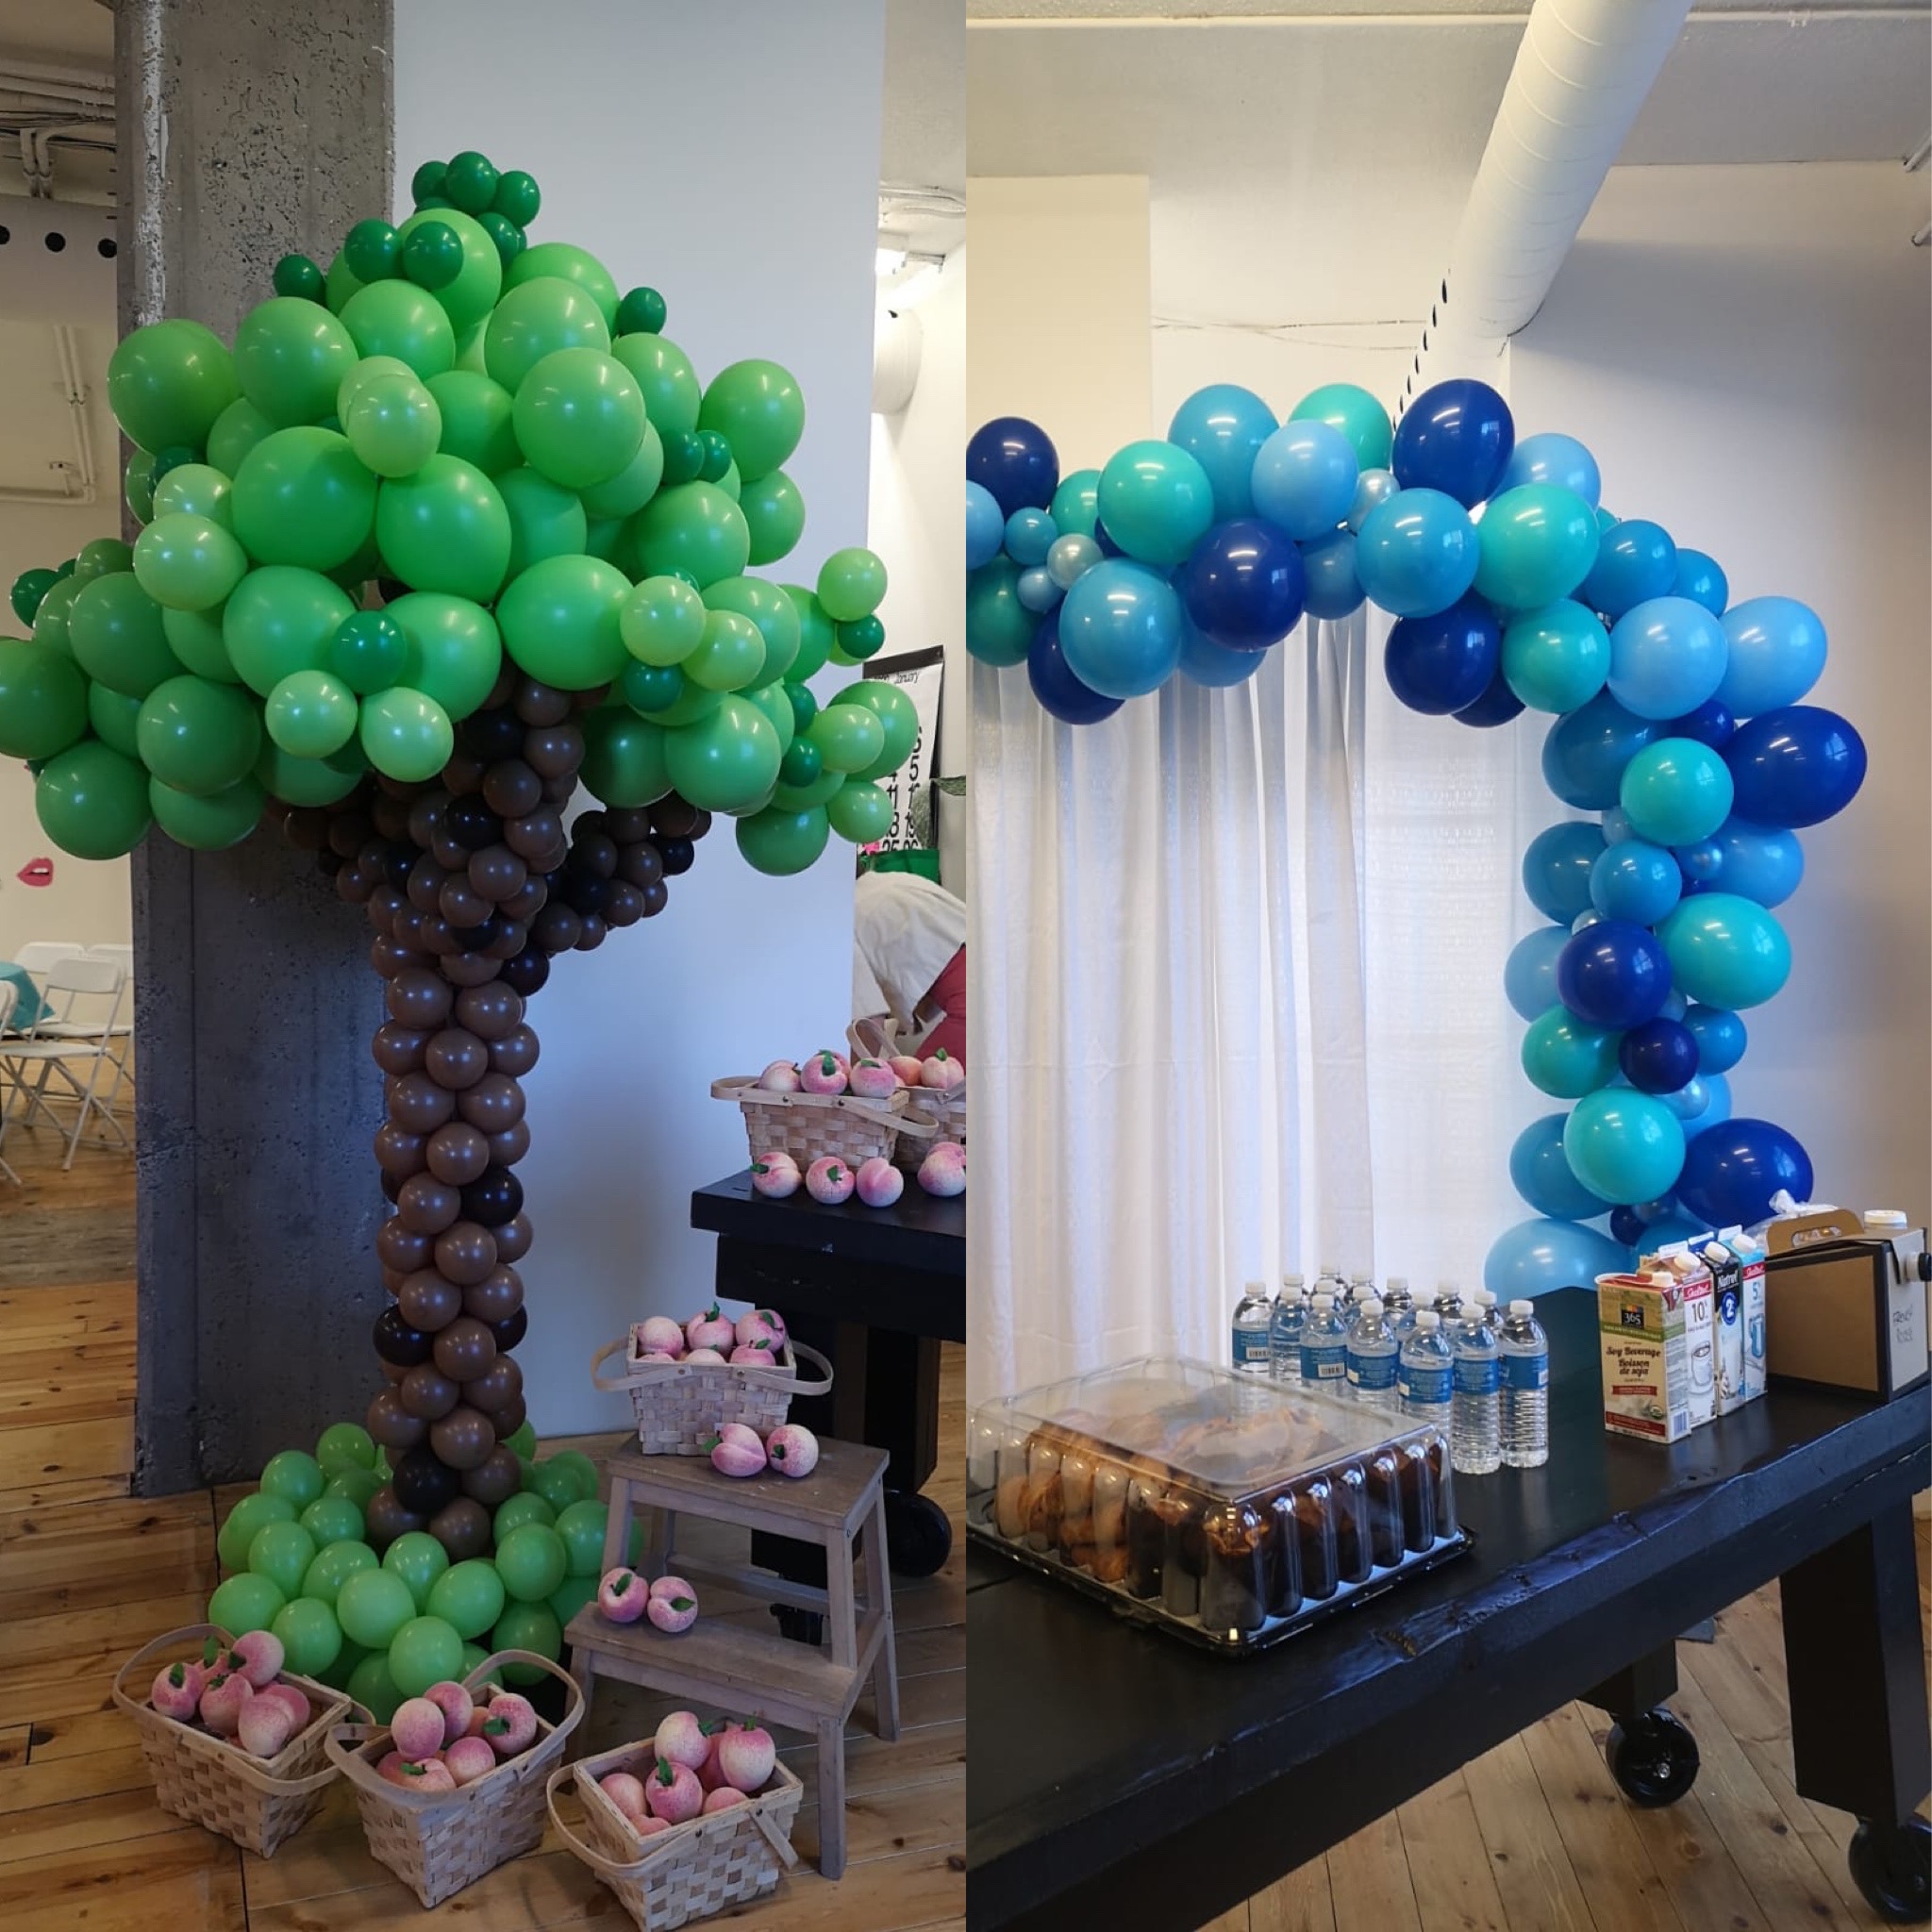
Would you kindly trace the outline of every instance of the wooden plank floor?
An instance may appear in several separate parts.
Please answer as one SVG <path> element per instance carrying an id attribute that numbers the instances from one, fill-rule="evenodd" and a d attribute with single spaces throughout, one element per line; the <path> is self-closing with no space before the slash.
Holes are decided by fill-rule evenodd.
<path id="1" fill-rule="evenodd" d="M 26 1185 L 0 1182 L 0 1921 L 12 1932 L 359 1932 L 448 1922 L 480 1932 L 545 1932 L 551 1927 L 629 1924 L 614 1899 L 555 1838 L 429 1913 L 367 1853 L 353 1805 L 339 1786 L 317 1819 L 270 1860 L 257 1859 L 156 1807 L 133 1732 L 108 1697 L 115 1668 L 147 1638 L 197 1618 L 219 1574 L 213 1535 L 227 1491 L 147 1500 L 131 1498 L 134 1310 L 131 1158 L 83 1148 L 66 1174 L 52 1135 L 13 1132 L 4 1151 Z M 772 1901 L 732 1914 L 737 1924 L 795 1932 L 890 1932 L 964 1925 L 963 1360 L 949 1347 L 943 1369 L 941 1470 L 926 1491 L 952 1514 L 958 1549 L 939 1576 L 894 1584 L 902 1692 L 902 1738 L 890 1747 L 870 1735 L 868 1697 L 848 1732 L 848 1868 L 835 1886 L 809 1869 L 817 1838 L 815 1751 L 806 1740 L 779 1734 L 784 1756 L 807 1785 L 795 1840 L 806 1860 Z M 594 1748 L 648 1734 L 663 1704 L 617 1686 L 600 1690 L 588 1730 Z M 708 1591 L 708 1617 L 764 1618 L 763 1608 Z"/>

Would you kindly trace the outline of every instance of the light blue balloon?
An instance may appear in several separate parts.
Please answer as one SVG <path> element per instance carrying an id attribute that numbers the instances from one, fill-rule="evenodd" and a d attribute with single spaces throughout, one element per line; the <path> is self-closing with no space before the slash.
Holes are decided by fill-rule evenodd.
<path id="1" fill-rule="evenodd" d="M 1092 538 L 1098 514 L 1098 488 L 1101 472 L 1090 468 L 1073 472 L 1062 478 L 1050 502 L 1049 511 L 1058 531 Z"/>
<path id="2" fill-rule="evenodd" d="M 1790 941 L 1776 917 L 1752 901 L 1723 892 L 1702 892 L 1682 902 L 1657 929 L 1672 968 L 1674 983 L 1697 1004 L 1735 1011 L 1768 1001 L 1782 988 L 1789 975 L 1791 958 Z"/>
<path id="3" fill-rule="evenodd" d="M 1795 704 L 1812 689 L 1824 668 L 1828 646 L 1824 627 L 1817 613 L 1797 600 L 1779 596 L 1762 596 L 1730 607 L 1721 621 L 1729 644 L 1729 660 L 1714 694 L 1739 720 Z"/>
<path id="4" fill-rule="evenodd" d="M 1157 691 L 1178 668 L 1186 624 L 1178 596 L 1158 572 L 1126 558 L 1109 558 L 1085 574 L 1066 595 L 1058 617 L 1060 647 L 1068 665 L 1081 683 L 1101 695 L 1124 700 Z"/>
<path id="5" fill-rule="evenodd" d="M 1035 508 L 1021 508 L 1007 520 L 1004 531 L 1004 546 L 1008 555 L 1024 568 L 1042 565 L 1058 532 L 1047 511 Z"/>
<path id="6" fill-rule="evenodd" d="M 996 500 L 984 486 L 970 480 L 966 484 L 966 566 L 969 571 L 978 569 L 999 554 L 1004 543 L 1005 525 Z"/>
<path id="7" fill-rule="evenodd" d="M 1058 537 L 1046 555 L 1046 569 L 1062 591 L 1069 589 L 1087 571 L 1103 560 L 1104 554 L 1093 537 L 1075 532 Z"/>
<path id="8" fill-rule="evenodd" d="M 1333 621 L 1348 616 L 1364 603 L 1365 591 L 1357 573 L 1357 537 L 1344 531 L 1302 547 L 1305 575 L 1305 613 L 1312 618 Z"/>
<path id="9" fill-rule="evenodd" d="M 1607 846 L 1592 862 L 1590 890 L 1592 906 L 1606 918 L 1621 920 L 1646 926 L 1653 925 L 1677 904 L 1682 895 L 1683 876 L 1671 851 L 1634 838 Z"/>
<path id="10" fill-rule="evenodd" d="M 1575 711 L 1557 720 L 1546 736 L 1541 754 L 1541 768 L 1545 781 L 1559 799 L 1575 808 L 1601 811 L 1620 804 L 1621 776 L 1635 754 L 1659 735 L 1653 722 L 1634 717 L 1606 690 Z"/>
<path id="11" fill-rule="evenodd" d="M 1667 993 L 1663 1006 L 1660 1008 L 1658 1017 L 1682 1021 L 1689 1004 L 1682 993 L 1674 989 Z"/>
<path id="12" fill-rule="evenodd" d="M 1563 1149 L 1573 1171 L 1587 1188 L 1614 1203 L 1632 1203 L 1670 1192 L 1684 1166 L 1685 1138 L 1682 1123 L 1657 1098 L 1628 1088 L 1609 1088 L 1582 1096 L 1572 1110 L 1563 1129 Z"/>
<path id="13" fill-rule="evenodd" d="M 1558 1111 L 1542 1117 L 1522 1130 L 1512 1146 L 1509 1158 L 1510 1180 L 1528 1206 L 1539 1214 L 1570 1222 L 1589 1219 L 1604 1212 L 1607 1203 L 1581 1183 L 1571 1169 L 1561 1142 L 1566 1115 Z"/>
<path id="14" fill-rule="evenodd" d="M 1602 923 L 1602 915 L 1592 908 L 1578 914 L 1571 924 L 1570 930 L 1573 935 L 1583 932 L 1592 925 Z"/>
<path id="15" fill-rule="evenodd" d="M 1661 722 L 1689 715 L 1717 692 L 1725 675 L 1729 649 L 1724 624 L 1690 599 L 1668 596 L 1639 603 L 1618 619 L 1610 633 L 1607 688 L 1624 708 L 1636 716 Z"/>
<path id="16" fill-rule="evenodd" d="M 1565 821 L 1546 828 L 1533 839 L 1521 864 L 1524 888 L 1531 902 L 1547 919 L 1568 923 L 1591 908 L 1591 885 L 1593 863 L 1606 847 L 1600 826 L 1586 821 Z"/>
<path id="17" fill-rule="evenodd" d="M 1268 653 L 1225 647 L 1204 635 L 1191 622 L 1186 622 L 1179 663 L 1180 674 L 1207 688 L 1228 688 L 1244 681 L 1257 673 Z"/>
<path id="18" fill-rule="evenodd" d="M 1611 807 L 1601 813 L 1601 821 L 1607 844 L 1618 844 L 1638 838 L 1638 834 L 1621 807 Z"/>
<path id="19" fill-rule="evenodd" d="M 1687 882 L 1702 886 L 1715 886 L 1722 869 L 1724 855 L 1714 837 L 1674 848 L 1674 855 Z"/>
<path id="20" fill-rule="evenodd" d="M 1599 1274 L 1626 1272 L 1635 1264 L 1634 1252 L 1605 1234 L 1576 1222 L 1540 1218 L 1525 1221 L 1507 1229 L 1494 1241 L 1484 1262 L 1484 1284 L 1501 1302 L 1536 1296 L 1561 1288 L 1591 1288 Z"/>
<path id="21" fill-rule="evenodd" d="M 1398 492 L 1400 487 L 1391 471 L 1381 467 L 1360 472 L 1356 491 L 1345 520 L 1346 528 L 1357 534 L 1371 511 Z"/>
<path id="22" fill-rule="evenodd" d="M 1479 558 L 1476 531 L 1462 505 L 1442 491 L 1407 488 L 1370 513 L 1357 540 L 1356 573 L 1370 599 L 1397 618 L 1434 615 L 1457 602 L 1473 585 Z"/>
<path id="23" fill-rule="evenodd" d="M 1250 482 L 1257 454 L 1275 430 L 1277 419 L 1263 398 L 1238 385 L 1215 384 L 1196 391 L 1182 403 L 1172 420 L 1167 440 L 1191 453 L 1207 474 L 1213 492 L 1215 522 L 1249 516 L 1255 509 Z"/>
<path id="24" fill-rule="evenodd" d="M 1697 1041 L 1699 1049 L 1699 1074 L 1706 1077 L 1726 1073 L 1740 1061 L 1748 1044 L 1748 1030 L 1742 1018 L 1736 1012 L 1692 1003 L 1681 1017 Z"/>
<path id="25" fill-rule="evenodd" d="M 1041 614 L 1054 608 L 1065 594 L 1044 565 L 1035 565 L 1022 571 L 1016 588 L 1016 593 L 1022 605 L 1029 610 Z"/>
<path id="26" fill-rule="evenodd" d="M 1498 492 L 1528 483 L 1554 484 L 1574 491 L 1594 509 L 1600 505 L 1601 471 L 1590 450 L 1578 440 L 1557 432 L 1541 432 L 1517 441 L 1498 487 Z"/>
<path id="27" fill-rule="evenodd" d="M 1711 1097 L 1707 1083 L 1700 1076 L 1694 1076 L 1674 1091 L 1657 1096 L 1685 1125 L 1688 1133 L 1691 1122 L 1710 1106 Z"/>
<path id="28" fill-rule="evenodd" d="M 1665 737 L 1643 747 L 1628 762 L 1620 780 L 1619 802 L 1640 833 L 1652 842 L 1675 848 L 1709 838 L 1730 813 L 1735 789 L 1728 767 L 1718 754 L 1695 740 Z"/>
<path id="29" fill-rule="evenodd" d="M 1720 1074 L 1699 1074 L 1695 1081 L 1705 1089 L 1706 1105 L 1698 1114 L 1683 1121 L 1687 1139 L 1695 1137 L 1728 1121 L 1732 1114 L 1732 1094 L 1727 1078 Z"/>
<path id="30" fill-rule="evenodd" d="M 1530 933 L 1513 946 L 1506 963 L 1504 978 L 1506 995 L 1512 1009 L 1524 1021 L 1533 1021 L 1559 1002 L 1556 985 L 1556 962 L 1570 936 L 1568 926 L 1554 924 Z"/>
<path id="31" fill-rule="evenodd" d="M 1340 430 L 1321 421 L 1296 420 L 1275 430 L 1261 445 L 1252 464 L 1252 503 L 1255 513 L 1279 526 L 1298 541 L 1312 541 L 1336 530 L 1349 514 L 1357 494 L 1359 473 L 1354 447 Z"/>
<path id="32" fill-rule="evenodd" d="M 1802 880 L 1806 864 L 1799 836 L 1791 830 L 1756 825 L 1734 816 L 1724 824 L 1707 843 L 1716 854 L 1708 883 L 1772 908 L 1791 898 Z"/>

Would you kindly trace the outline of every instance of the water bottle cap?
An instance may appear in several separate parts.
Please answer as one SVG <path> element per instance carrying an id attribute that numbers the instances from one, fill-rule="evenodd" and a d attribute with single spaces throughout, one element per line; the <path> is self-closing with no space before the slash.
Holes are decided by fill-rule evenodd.
<path id="1" fill-rule="evenodd" d="M 1287 1273 L 1282 1276 L 1284 1287 L 1291 1286 L 1298 1288 L 1304 1285 L 1304 1276 L 1299 1273 Z"/>
<path id="2" fill-rule="evenodd" d="M 1249 1280 L 1244 1285 L 1244 1291 L 1249 1295 L 1258 1297 L 1264 1293 L 1264 1284 L 1258 1280 Z"/>
<path id="3" fill-rule="evenodd" d="M 1508 1313 L 1512 1318 L 1524 1319 L 1532 1317 L 1534 1313 L 1534 1303 L 1530 1299 L 1511 1299 L 1508 1305 Z"/>
<path id="4" fill-rule="evenodd" d="M 1437 1291 L 1439 1295 L 1447 1294 L 1459 1294 L 1458 1285 L 1454 1279 L 1439 1279 L 1437 1286 Z"/>
<path id="5" fill-rule="evenodd" d="M 1408 1283 L 1407 1277 L 1395 1276 L 1389 1276 L 1387 1286 L 1387 1291 L 1391 1295 L 1399 1291 L 1407 1294 L 1408 1288 Z"/>
<path id="6" fill-rule="evenodd" d="M 1473 1298 L 1477 1305 L 1486 1308 L 1494 1307 L 1498 1297 L 1491 1291 L 1484 1288 L 1475 1291 Z"/>
<path id="7" fill-rule="evenodd" d="M 1315 1308 L 1319 1311 L 1332 1309 L 1334 1305 L 1334 1297 L 1331 1293 L 1325 1291 L 1315 1294 L 1312 1299 Z"/>
<path id="8" fill-rule="evenodd" d="M 1420 1312 L 1416 1318 L 1416 1327 L 1424 1334 L 1435 1330 L 1440 1326 L 1440 1317 L 1436 1310 L 1426 1309 Z"/>
<path id="9" fill-rule="evenodd" d="M 1359 1306 L 1361 1314 L 1369 1318 L 1380 1318 L 1385 1310 L 1385 1305 L 1379 1297 L 1371 1296 L 1364 1299 Z"/>

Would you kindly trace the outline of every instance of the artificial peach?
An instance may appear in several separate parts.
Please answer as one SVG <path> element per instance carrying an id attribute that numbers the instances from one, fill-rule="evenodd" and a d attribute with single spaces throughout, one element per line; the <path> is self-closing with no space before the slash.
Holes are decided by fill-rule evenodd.
<path id="1" fill-rule="evenodd" d="M 704 1803 L 704 1794 L 693 1769 L 686 1764 L 660 1757 L 657 1767 L 646 1782 L 647 1800 L 653 1815 L 670 1824 L 680 1824 L 699 1814 Z"/>
<path id="2" fill-rule="evenodd" d="M 199 1700 L 198 1710 L 203 1724 L 217 1736 L 230 1738 L 237 1734 L 242 1708 L 255 1694 L 245 1677 L 236 1673 L 218 1672 L 208 1678 Z"/>
<path id="3" fill-rule="evenodd" d="M 536 1713 L 528 1699 L 517 1692 L 498 1690 L 492 1696 L 487 1709 L 483 1733 L 500 1757 L 513 1757 L 529 1746 L 536 1735 Z M 495 1728 L 500 1723 L 504 1729 Z"/>
<path id="4" fill-rule="evenodd" d="M 801 1425 L 785 1424 L 773 1430 L 766 1440 L 765 1448 L 770 1465 L 788 1476 L 801 1478 L 809 1474 L 816 1466 L 820 1456 L 820 1445 L 812 1432 Z"/>
<path id="5" fill-rule="evenodd" d="M 680 1324 L 669 1317 L 654 1316 L 633 1326 L 633 1337 L 640 1353 L 662 1352 L 675 1357 L 683 1354 L 687 1345 L 684 1329 Z"/>
<path id="6" fill-rule="evenodd" d="M 449 1766 L 441 1757 L 427 1759 L 420 1763 L 407 1762 L 403 1765 L 398 1782 L 407 1790 L 443 1795 L 457 1789 L 456 1779 Z"/>
<path id="7" fill-rule="evenodd" d="M 653 1580 L 649 1586 L 650 1598 L 695 1597 L 695 1592 L 691 1585 L 682 1577 L 668 1574 Z"/>
<path id="8" fill-rule="evenodd" d="M 728 1785 L 713 1788 L 707 1793 L 702 1807 L 702 1813 L 709 1814 L 744 1805 L 747 1801 L 745 1793 Z"/>
<path id="9" fill-rule="evenodd" d="M 741 1344 L 755 1344 L 761 1341 L 768 1342 L 774 1351 L 782 1347 L 787 1332 L 783 1318 L 772 1309 L 755 1309 L 738 1318 L 735 1326 L 735 1339 Z"/>
<path id="10" fill-rule="evenodd" d="M 695 1770 L 705 1759 L 709 1748 L 709 1740 L 694 1713 L 689 1710 L 676 1710 L 668 1714 L 660 1723 L 652 1741 L 658 1760 Z"/>
<path id="11" fill-rule="evenodd" d="M 151 1690 L 151 1704 L 158 1714 L 182 1722 L 192 1721 L 195 1716 L 205 1681 L 205 1673 L 201 1665 L 188 1660 L 166 1666 L 155 1678 Z"/>
<path id="12" fill-rule="evenodd" d="M 920 1187 L 926 1192 L 937 1197 L 954 1197 L 964 1192 L 966 1185 L 966 1150 L 957 1142 L 943 1141 L 935 1144 L 922 1161 L 917 1176 Z"/>
<path id="13" fill-rule="evenodd" d="M 785 1199 L 796 1192 L 804 1180 L 795 1161 L 790 1155 L 780 1153 L 763 1155 L 752 1164 L 753 1190 L 764 1199 Z"/>
<path id="14" fill-rule="evenodd" d="M 456 1739 L 444 1749 L 443 1759 L 455 1783 L 459 1788 L 474 1782 L 494 1769 L 498 1760 L 493 1750 L 485 1739 L 463 1736 Z"/>
<path id="15" fill-rule="evenodd" d="M 894 1056 L 887 1062 L 903 1084 L 909 1088 L 915 1088 L 923 1085 L 923 1061 L 915 1056 Z"/>
<path id="16" fill-rule="evenodd" d="M 899 1076 L 891 1065 L 875 1058 L 861 1058 L 852 1063 L 849 1079 L 851 1092 L 861 1097 L 876 1099 L 889 1099 L 901 1084 Z"/>
<path id="17" fill-rule="evenodd" d="M 269 1630 L 255 1630 L 236 1639 L 232 1653 L 241 1659 L 239 1668 L 253 1689 L 258 1690 L 272 1683 L 284 1667 L 285 1652 L 283 1642 Z"/>
<path id="18" fill-rule="evenodd" d="M 966 1077 L 966 1070 L 962 1062 L 951 1057 L 944 1048 L 941 1049 L 922 1062 L 922 1084 L 927 1088 L 941 1091 L 949 1091 L 963 1084 Z"/>
<path id="19" fill-rule="evenodd" d="M 692 1350 L 684 1357 L 685 1363 L 692 1365 L 724 1365 L 727 1357 L 716 1348 L 705 1347 Z"/>
<path id="20" fill-rule="evenodd" d="M 408 1762 L 398 1751 L 391 1750 L 380 1758 L 376 1767 L 378 1776 L 387 1781 L 400 1785 L 403 1781 L 403 1774 L 408 1767 Z"/>
<path id="21" fill-rule="evenodd" d="M 857 1197 L 868 1208 L 882 1208 L 891 1206 L 900 1198 L 904 1188 L 904 1178 L 899 1169 L 889 1160 L 879 1157 L 874 1157 L 861 1163 L 855 1176 Z"/>
<path id="22" fill-rule="evenodd" d="M 705 1762 L 697 1768 L 700 1783 L 708 1793 L 725 1785 L 727 1781 L 718 1764 L 718 1753 L 722 1738 L 727 1731 L 742 1728 L 737 1721 L 726 1718 L 718 1720 L 714 1726 L 708 1726 L 708 1750 Z"/>
<path id="23" fill-rule="evenodd" d="M 307 1695 L 293 1686 L 283 1682 L 275 1682 L 256 1693 L 255 1701 L 278 1701 L 289 1710 L 294 1733 L 298 1733 L 307 1727 L 312 1715 L 312 1707 Z"/>
<path id="24" fill-rule="evenodd" d="M 744 1793 L 758 1792 L 771 1777 L 775 1760 L 775 1746 L 771 1735 L 757 1724 L 720 1735 L 717 1762 L 728 1785 Z"/>
<path id="25" fill-rule="evenodd" d="M 696 1597 L 680 1595 L 676 1597 L 654 1596 L 648 1602 L 646 1614 L 653 1626 L 668 1634 L 680 1634 L 691 1627 L 699 1615 Z"/>
<path id="26" fill-rule="evenodd" d="M 813 1199 L 824 1205 L 839 1205 L 849 1199 L 856 1186 L 856 1177 L 850 1166 L 833 1157 L 822 1157 L 812 1162 L 806 1174 L 807 1190 Z"/>
<path id="27" fill-rule="evenodd" d="M 619 1771 L 608 1774 L 598 1781 L 601 1790 L 626 1818 L 634 1820 L 647 1814 L 644 1787 L 638 1777 L 627 1772 Z"/>
<path id="28" fill-rule="evenodd" d="M 829 1052 L 821 1052 L 811 1057 L 801 1068 L 801 1079 L 805 1091 L 813 1094 L 837 1095 L 847 1091 L 848 1078 L 846 1067 L 839 1057 Z"/>
<path id="29" fill-rule="evenodd" d="M 731 1365 L 757 1366 L 770 1366 L 775 1359 L 774 1352 L 768 1343 L 740 1344 L 733 1348 L 726 1359 Z"/>
<path id="30" fill-rule="evenodd" d="M 442 1711 L 444 1718 L 444 1743 L 453 1741 L 466 1735 L 475 1707 L 475 1701 L 471 1692 L 461 1684 L 449 1679 L 429 1686 L 424 1696 Z"/>
<path id="31" fill-rule="evenodd" d="M 735 1323 L 724 1317 L 716 1302 L 686 1323 L 685 1339 L 691 1349 L 707 1349 L 721 1352 L 730 1349 L 735 1341 Z"/>
<path id="32" fill-rule="evenodd" d="M 292 1716 L 288 1707 L 279 1700 L 252 1695 L 240 1708 L 237 1729 L 237 1736 L 242 1747 L 253 1756 L 265 1759 L 275 1757 L 287 1744 L 294 1732 Z"/>
<path id="33" fill-rule="evenodd" d="M 390 1727 L 392 1743 L 408 1761 L 422 1762 L 440 1752 L 444 1742 L 445 1714 L 440 1707 L 425 1697 L 412 1697 L 400 1704 L 392 1716 Z"/>
<path id="34" fill-rule="evenodd" d="M 596 1600 L 600 1614 L 608 1621 L 622 1624 L 634 1624 L 643 1616 L 649 1596 L 649 1590 L 645 1580 L 633 1570 L 621 1567 L 606 1573 L 599 1584 Z"/>
<path id="35" fill-rule="evenodd" d="M 766 1467 L 767 1456 L 763 1443 L 753 1430 L 741 1424 L 728 1424 L 723 1426 L 718 1437 L 708 1444 L 712 1467 L 722 1474 L 738 1478 L 755 1476 Z"/>
<path id="36" fill-rule="evenodd" d="M 629 1819 L 633 1830 L 641 1840 L 670 1831 L 673 1827 L 667 1820 L 652 1815 L 647 1810 L 641 1815 Z"/>
<path id="37" fill-rule="evenodd" d="M 775 1060 L 768 1065 L 761 1073 L 756 1084 L 758 1090 L 766 1091 L 788 1092 L 800 1091 L 801 1079 L 799 1068 L 790 1060 Z"/>

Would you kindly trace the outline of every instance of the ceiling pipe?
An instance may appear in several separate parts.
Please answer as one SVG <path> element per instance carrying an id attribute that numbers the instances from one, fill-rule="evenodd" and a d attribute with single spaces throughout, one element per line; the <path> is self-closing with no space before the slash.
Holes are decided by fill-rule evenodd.
<path id="1" fill-rule="evenodd" d="M 1691 0 L 1536 0 L 1451 250 L 1448 271 L 1431 300 L 1430 316 L 1404 385 L 1402 406 L 1435 380 L 1453 375 L 1485 375 L 1501 357 L 1510 338 L 1537 313 L 1684 25 Z"/>

